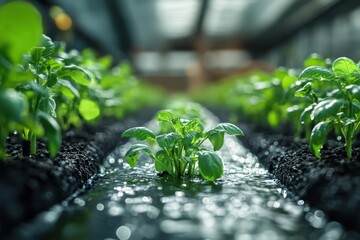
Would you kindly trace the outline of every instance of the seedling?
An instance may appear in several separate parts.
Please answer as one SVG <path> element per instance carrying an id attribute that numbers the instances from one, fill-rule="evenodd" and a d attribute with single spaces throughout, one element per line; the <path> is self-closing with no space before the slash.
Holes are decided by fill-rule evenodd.
<path id="1" fill-rule="evenodd" d="M 352 148 L 353 140 L 359 130 L 360 124 L 360 88 L 359 84 L 360 78 L 360 68 L 350 59 L 342 56 L 334 61 L 331 69 L 319 66 L 312 66 L 307 68 L 300 74 L 299 79 L 305 81 L 304 86 L 296 92 L 298 96 L 306 97 L 313 102 L 302 112 L 302 121 L 309 119 L 317 124 L 313 128 L 310 137 L 310 147 L 315 156 L 319 158 L 321 157 L 320 151 L 326 141 L 329 132 L 334 129 L 341 133 L 345 141 L 346 158 L 351 159 L 352 155 Z M 326 93 L 317 90 L 314 86 L 322 84 L 322 89 L 328 89 Z"/>
<path id="2" fill-rule="evenodd" d="M 197 168 L 203 178 L 209 181 L 214 181 L 223 175 L 223 164 L 222 160 L 215 151 L 220 150 L 223 146 L 225 134 L 243 136 L 243 132 L 237 127 L 230 123 L 221 123 L 210 129 L 205 131 L 200 119 L 199 118 L 187 119 L 181 117 L 173 111 L 169 110 L 163 110 L 158 113 L 156 118 L 160 125 L 164 125 L 168 126 L 168 132 L 165 133 L 161 132 L 157 135 L 150 129 L 143 127 L 130 128 L 123 133 L 122 137 L 136 138 L 137 140 L 146 141 L 151 145 L 139 144 L 135 144 L 129 148 L 125 155 L 127 161 L 131 167 L 135 167 L 141 151 L 146 153 L 155 161 L 155 169 L 160 172 L 166 172 L 172 176 L 179 177 L 187 174 L 191 176 L 195 175 Z M 212 150 L 206 148 L 203 144 L 205 140 L 209 140 L 213 146 Z M 159 150 L 154 147 L 149 147 L 153 145 L 158 146 Z"/>

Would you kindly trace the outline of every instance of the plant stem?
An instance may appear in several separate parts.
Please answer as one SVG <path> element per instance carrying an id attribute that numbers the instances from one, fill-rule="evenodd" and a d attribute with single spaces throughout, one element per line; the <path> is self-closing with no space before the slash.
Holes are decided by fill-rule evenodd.
<path id="1" fill-rule="evenodd" d="M 36 144 L 37 139 L 35 134 L 31 132 L 30 135 L 31 136 L 30 139 L 30 154 L 35 155 L 37 151 Z"/>
<path id="2" fill-rule="evenodd" d="M 353 125 L 351 124 L 348 128 L 346 133 L 345 140 L 345 147 L 347 159 L 351 159 L 352 157 L 352 146 L 353 130 Z"/>
<path id="3" fill-rule="evenodd" d="M 0 130 L 0 159 L 3 160 L 6 158 L 6 142 L 7 132 L 5 128 L 1 127 Z"/>
<path id="4" fill-rule="evenodd" d="M 345 138 L 345 147 L 346 151 L 347 159 L 351 159 L 352 157 L 352 140 L 354 132 L 354 124 L 350 124 L 347 128 L 347 130 Z M 353 118 L 353 109 L 352 100 L 348 94 L 346 96 L 349 103 L 348 117 Z"/>
<path id="5" fill-rule="evenodd" d="M 184 176 L 185 174 L 186 168 L 188 164 L 189 163 L 181 163 L 181 169 L 182 167 L 181 171 L 181 175 Z"/>
<path id="6" fill-rule="evenodd" d="M 189 171 L 190 172 L 188 172 L 190 176 L 193 176 L 194 172 L 193 164 L 194 165 L 193 163 L 189 163 L 189 168 L 188 166 Z"/>

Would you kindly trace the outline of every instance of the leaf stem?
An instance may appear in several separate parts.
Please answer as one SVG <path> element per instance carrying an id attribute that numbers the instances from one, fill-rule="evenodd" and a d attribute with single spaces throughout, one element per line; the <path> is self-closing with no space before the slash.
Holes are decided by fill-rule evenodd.
<path id="1" fill-rule="evenodd" d="M 0 129 L 0 159 L 2 160 L 6 159 L 6 142 L 7 132 L 6 128 L 2 127 Z"/>
<path id="2" fill-rule="evenodd" d="M 30 153 L 31 155 L 35 155 L 37 152 L 37 148 L 36 143 L 37 139 L 35 134 L 32 132 L 31 131 L 30 142 Z"/>

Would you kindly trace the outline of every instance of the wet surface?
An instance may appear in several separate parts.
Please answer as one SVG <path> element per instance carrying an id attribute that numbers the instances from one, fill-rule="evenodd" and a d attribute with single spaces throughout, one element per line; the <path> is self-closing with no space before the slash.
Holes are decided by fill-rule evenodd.
<path id="1" fill-rule="evenodd" d="M 145 157 L 139 159 L 138 164 L 135 168 L 131 168 L 122 158 L 131 143 L 126 144 L 120 147 L 108 157 L 99 174 L 92 179 L 93 188 L 74 197 L 39 217 L 36 224 L 25 226 L 17 233 L 23 239 L 113 239 L 127 240 L 132 239 L 231 239 L 239 240 L 260 239 L 291 239 L 295 240 L 308 239 L 348 239 L 341 225 L 336 222 L 328 222 L 324 214 L 321 210 L 310 209 L 303 201 L 290 196 L 285 189 L 260 166 L 256 158 L 252 155 L 234 138 L 227 137 L 223 148 L 219 153 L 225 163 L 224 176 L 212 184 L 199 178 L 188 178 L 176 179 L 169 177 L 160 177 L 155 173 L 153 164 Z M 34 230 L 42 227 L 42 231 Z"/>

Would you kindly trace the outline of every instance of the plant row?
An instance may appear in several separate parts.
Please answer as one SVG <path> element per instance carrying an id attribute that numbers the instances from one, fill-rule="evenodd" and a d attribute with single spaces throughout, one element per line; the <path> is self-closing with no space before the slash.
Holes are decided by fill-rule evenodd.
<path id="1" fill-rule="evenodd" d="M 324 59 L 315 54 L 305 60 L 303 70 L 279 68 L 270 73 L 262 72 L 255 72 L 237 76 L 210 87 L 200 95 L 195 93 L 194 98 L 200 101 L 204 101 L 228 107 L 236 117 L 243 116 L 247 119 L 259 125 L 265 125 L 274 128 L 290 124 L 294 130 L 295 137 L 305 137 L 308 141 L 312 152 L 317 158 L 321 158 L 321 149 L 330 136 L 335 136 L 339 139 L 343 139 L 347 158 L 352 159 L 352 146 L 360 128 L 360 65 L 348 58 L 341 57 L 334 60 Z"/>
<path id="2" fill-rule="evenodd" d="M 44 138 L 47 142 L 50 157 L 54 157 L 61 147 L 62 133 L 72 127 L 79 127 L 85 122 L 93 123 L 98 121 L 104 116 L 112 116 L 121 118 L 130 112 L 139 109 L 144 105 L 154 103 L 160 96 L 157 91 L 139 82 L 133 75 L 130 66 L 125 63 L 113 67 L 112 59 L 107 56 L 98 58 L 92 50 L 88 49 L 79 52 L 75 50 L 66 51 L 65 44 L 60 42 L 55 42 L 43 34 L 41 17 L 38 11 L 31 5 L 23 2 L 13 2 L 0 7 L 0 79 L 0 159 L 7 159 L 6 141 L 9 134 L 18 134 L 23 140 L 23 156 L 36 154 L 37 138 Z M 146 95 L 142 94 L 146 91 Z"/>

